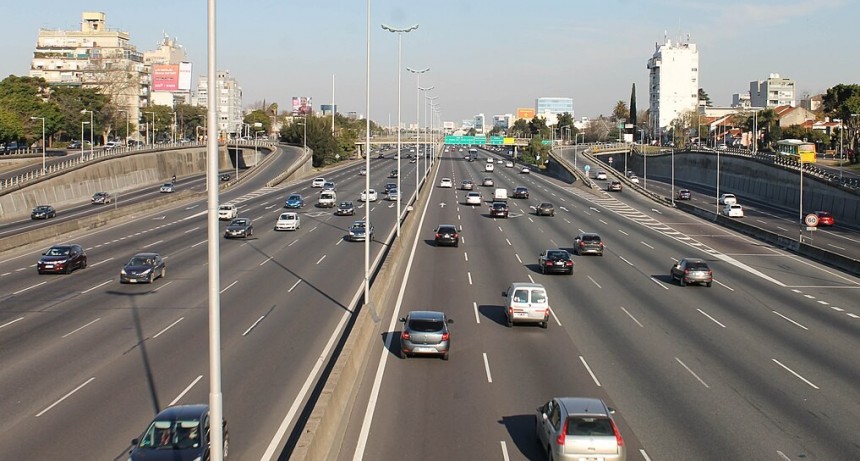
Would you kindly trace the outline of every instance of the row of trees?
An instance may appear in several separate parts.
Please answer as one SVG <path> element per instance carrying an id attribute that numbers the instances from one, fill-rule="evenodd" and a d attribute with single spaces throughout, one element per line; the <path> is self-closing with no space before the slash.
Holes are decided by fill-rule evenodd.
<path id="1" fill-rule="evenodd" d="M 320 167 L 353 157 L 357 151 L 356 142 L 362 140 L 366 132 L 366 119 L 351 119 L 335 113 L 335 131 L 332 130 L 332 120 L 330 116 L 314 116 L 292 117 L 291 123 L 285 123 L 281 129 L 279 135 L 281 141 L 292 144 L 301 145 L 306 143 L 309 148 L 313 150 L 313 166 Z M 371 136 L 384 134 L 384 128 L 371 121 Z"/>

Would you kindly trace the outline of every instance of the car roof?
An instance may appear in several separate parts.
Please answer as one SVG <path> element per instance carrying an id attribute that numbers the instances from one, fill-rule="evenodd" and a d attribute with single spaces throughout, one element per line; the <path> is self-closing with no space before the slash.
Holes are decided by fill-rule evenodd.
<path id="1" fill-rule="evenodd" d="M 437 227 L 437 228 L 446 227 L 457 227 L 453 224 L 439 224 Z"/>
<path id="2" fill-rule="evenodd" d="M 556 399 L 563 406 L 567 413 L 567 416 L 589 414 L 587 415 L 609 416 L 608 409 L 604 402 L 601 400 L 596 398 L 576 397 L 561 397 Z"/>
<path id="3" fill-rule="evenodd" d="M 577 235 L 580 236 L 595 236 L 599 238 L 600 236 L 599 234 L 590 232 L 583 232 Z"/>
<path id="4" fill-rule="evenodd" d="M 444 319 L 445 315 L 443 312 L 435 311 L 411 311 L 406 315 L 411 319 L 441 320 Z"/>
<path id="5" fill-rule="evenodd" d="M 706 263 L 703 259 L 699 258 L 682 258 L 681 261 L 684 261 L 692 263 Z"/>
<path id="6" fill-rule="evenodd" d="M 158 413 L 155 419 L 159 420 L 168 419 L 172 420 L 190 418 L 192 417 L 197 419 L 201 419 L 203 415 L 209 411 L 209 406 L 205 404 L 191 404 L 189 405 L 177 405 L 165 408 L 165 409 Z"/>
<path id="7" fill-rule="evenodd" d="M 140 253 L 137 253 L 132 256 L 134 257 L 153 257 L 160 256 L 159 253 L 151 252 L 144 252 Z"/>
<path id="8" fill-rule="evenodd" d="M 515 282 L 511 284 L 511 288 L 513 289 L 524 288 L 536 288 L 545 289 L 543 285 L 538 283 L 522 282 Z"/>

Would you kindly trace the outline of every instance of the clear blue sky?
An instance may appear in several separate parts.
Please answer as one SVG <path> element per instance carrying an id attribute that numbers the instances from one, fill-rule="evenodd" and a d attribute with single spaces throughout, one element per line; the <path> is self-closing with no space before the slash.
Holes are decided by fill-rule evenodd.
<path id="1" fill-rule="evenodd" d="M 819 93 L 838 83 L 858 83 L 860 63 L 856 53 L 860 4 L 857 0 L 476 0 L 458 1 L 372 0 L 371 118 L 384 125 L 397 117 L 397 38 L 379 27 L 383 23 L 400 28 L 419 23 L 420 29 L 403 36 L 403 67 L 432 68 L 421 79 L 421 86 L 433 86 L 445 120 L 458 122 L 475 114 L 514 113 L 517 107 L 533 107 L 537 96 L 573 97 L 576 117 L 610 114 L 616 100 L 629 101 L 632 82 L 636 83 L 638 108 L 647 108 L 648 60 L 665 33 L 674 40 L 688 33 L 700 52 L 700 82 L 716 105 L 729 105 L 731 94 L 748 90 L 750 81 L 762 79 L 774 72 L 796 80 L 799 93 Z M 321 0 L 302 2 L 286 0 L 230 1 L 218 1 L 218 68 L 229 70 L 243 87 L 245 107 L 264 100 L 288 107 L 292 96 L 312 96 L 315 110 L 331 101 L 331 81 L 334 74 L 338 111 L 365 113 L 365 60 L 366 0 Z M 27 75 L 39 28 L 78 30 L 82 11 L 106 12 L 108 27 L 127 31 L 139 51 L 154 49 L 164 33 L 177 37 L 194 64 L 194 81 L 206 71 L 206 0 L 115 1 L 43 0 L 22 3 L 2 0 L 4 40 L 0 40 L 0 76 Z M 403 122 L 415 122 L 416 76 L 403 72 Z"/>

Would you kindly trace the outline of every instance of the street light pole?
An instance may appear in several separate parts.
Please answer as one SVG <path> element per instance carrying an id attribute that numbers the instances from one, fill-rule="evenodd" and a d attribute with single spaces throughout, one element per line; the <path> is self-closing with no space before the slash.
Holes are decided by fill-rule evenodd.
<path id="1" fill-rule="evenodd" d="M 43 164 L 42 175 L 46 174 L 46 146 L 45 141 L 46 143 L 45 130 L 45 117 L 39 117 L 31 116 L 30 119 L 33 120 L 40 119 L 42 123 L 42 142 Z"/>
<path id="2" fill-rule="evenodd" d="M 150 142 L 149 134 L 151 130 L 152 136 L 152 144 L 155 144 L 155 138 L 154 134 L 155 126 L 155 113 L 154 111 L 152 112 L 146 112 L 144 113 L 149 114 L 152 116 L 152 120 L 151 125 L 147 131 L 147 144 L 151 143 Z"/>
<path id="3" fill-rule="evenodd" d="M 94 127 L 93 110 L 82 109 L 81 114 L 86 114 L 88 111 L 90 114 L 90 123 L 89 121 L 90 129 L 90 141 L 91 145 L 90 152 L 90 161 L 94 156 L 94 139 L 93 135 Z M 83 135 L 82 133 L 82 139 Z M 83 138 L 82 142 L 83 143 Z"/>
<path id="4" fill-rule="evenodd" d="M 428 144 L 430 139 L 430 135 L 427 130 L 428 127 L 425 127 L 425 140 L 424 151 L 421 155 L 421 157 L 416 160 L 416 166 L 420 160 L 424 160 L 424 169 L 425 175 L 428 168 L 428 164 L 429 150 Z M 439 97 L 437 96 L 430 97 L 425 94 L 425 98 L 424 102 L 425 108 L 425 125 L 430 125 L 430 122 L 428 122 L 428 117 L 427 106 L 428 100 L 431 102 Z"/>
<path id="5" fill-rule="evenodd" d="M 643 165 L 643 188 L 647 191 L 647 150 L 644 144 L 644 129 L 639 128 L 640 136 L 640 145 L 642 145 Z M 674 148 L 674 142 L 673 144 L 673 150 Z M 674 136 L 674 129 L 673 134 Z"/>
<path id="6" fill-rule="evenodd" d="M 371 171 L 370 173 L 370 150 L 371 126 L 370 122 L 371 112 L 371 30 L 371 0 L 367 0 L 366 3 L 366 106 L 366 128 L 365 161 L 366 174 L 365 177 L 365 192 L 367 198 L 369 196 Z M 364 291 L 363 296 L 365 305 L 370 305 L 369 290 L 370 266 L 370 240 L 369 233 L 371 228 L 370 211 L 369 201 L 365 208 L 365 229 L 366 235 L 364 247 Z"/>
<path id="7" fill-rule="evenodd" d="M 415 154 L 416 162 L 416 196 L 417 198 L 418 183 L 420 167 L 420 134 L 421 130 L 420 123 L 420 100 L 419 98 L 418 105 L 419 110 L 417 119 L 418 121 L 416 133 L 416 150 Z M 435 88 L 435 86 L 425 87 L 420 87 L 419 85 L 419 90 L 423 92 L 428 92 Z M 426 95 L 425 93 L 425 124 L 426 122 Z M 425 141 L 426 139 L 426 129 L 425 131 Z"/>
<path id="8" fill-rule="evenodd" d="M 84 147 L 84 129 L 85 125 L 89 124 L 89 122 L 83 121 L 81 123 L 81 162 L 83 162 L 85 158 Z"/>
<path id="9" fill-rule="evenodd" d="M 259 162 L 258 139 L 258 135 L 261 133 L 265 133 L 267 131 L 263 130 L 256 130 L 255 133 L 255 167 L 258 166 Z"/>
<path id="10" fill-rule="evenodd" d="M 400 237 L 401 227 L 401 218 L 402 214 L 401 207 L 401 197 L 402 193 L 401 186 L 401 122 L 401 91 L 402 69 L 401 65 L 402 51 L 402 35 L 409 32 L 417 29 L 420 25 L 416 24 L 407 28 L 393 28 L 386 25 L 382 24 L 383 29 L 398 35 L 398 52 L 397 75 L 398 84 L 397 93 L 397 146 L 396 155 L 398 176 L 397 179 L 397 209 L 396 232 L 397 237 Z"/>
<path id="11" fill-rule="evenodd" d="M 407 71 L 416 74 L 416 121 L 416 155 L 418 150 L 420 139 L 420 94 L 421 90 L 420 81 L 420 75 L 430 70 L 429 67 L 422 69 L 414 69 L 407 67 Z M 419 184 L 417 160 L 416 161 L 416 190 L 415 188 L 416 200 L 418 195 Z"/>
<path id="12" fill-rule="evenodd" d="M 579 136 L 583 136 L 583 143 L 584 141 L 585 133 L 576 133 L 574 137 L 574 165 L 575 171 L 577 168 L 577 156 L 578 142 Z M 626 156 L 625 158 L 625 163 L 626 161 Z M 625 164 L 625 169 L 626 167 L 626 162 Z"/>

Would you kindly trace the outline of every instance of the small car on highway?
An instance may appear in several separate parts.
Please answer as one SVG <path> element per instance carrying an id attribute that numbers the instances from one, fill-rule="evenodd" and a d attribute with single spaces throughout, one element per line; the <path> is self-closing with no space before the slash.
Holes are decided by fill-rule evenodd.
<path id="1" fill-rule="evenodd" d="M 673 281 L 677 279 L 681 287 L 691 283 L 704 284 L 708 287 L 711 287 L 713 279 L 713 272 L 705 261 L 699 258 L 684 258 L 670 268 L 670 275 Z"/>
<path id="2" fill-rule="evenodd" d="M 154 419 L 140 436 L 131 441 L 131 449 L 128 457 L 128 461 L 164 461 L 193 460 L 208 461 L 210 457 L 211 444 L 210 435 L 210 419 L 209 406 L 205 404 L 195 404 L 193 405 L 177 405 L 168 407 L 157 414 Z M 223 438 L 223 459 L 228 459 L 229 445 L 229 434 L 225 420 L 222 424 Z"/>
<path id="3" fill-rule="evenodd" d="M 460 237 L 458 228 L 452 224 L 439 224 L 434 231 L 434 241 L 437 246 L 451 246 L 458 247 L 459 245 Z"/>
<path id="4" fill-rule="evenodd" d="M 547 202 L 543 202 L 535 207 L 535 211 L 536 215 L 541 216 L 554 216 L 554 204 Z"/>
<path id="5" fill-rule="evenodd" d="M 492 187 L 494 186 L 494 182 L 493 178 L 487 177 L 488 178 L 484 178 L 482 182 L 482 186 L 487 187 Z"/>
<path id="6" fill-rule="evenodd" d="M 490 206 L 490 216 L 496 218 L 508 218 L 509 213 L 509 209 L 507 203 L 502 201 L 495 201 Z"/>
<path id="7" fill-rule="evenodd" d="M 469 190 L 469 191 L 473 190 L 475 186 L 473 181 L 469 179 L 465 180 L 463 180 L 461 186 L 461 190 Z"/>
<path id="8" fill-rule="evenodd" d="M 292 209 L 296 209 L 304 207 L 304 202 L 303 198 L 301 194 L 294 193 L 289 195 L 285 202 L 284 208 Z"/>
<path id="9" fill-rule="evenodd" d="M 480 192 L 473 191 L 466 193 L 465 204 L 470 205 L 480 205 L 483 203 L 482 196 Z"/>
<path id="10" fill-rule="evenodd" d="M 512 194 L 513 199 L 514 198 L 527 199 L 529 198 L 529 192 L 528 188 L 520 186 L 515 188 Z"/>
<path id="11" fill-rule="evenodd" d="M 831 226 L 835 225 L 835 220 L 833 216 L 830 212 L 826 211 L 814 211 L 810 213 L 817 215 L 818 219 L 818 226 Z"/>
<path id="12" fill-rule="evenodd" d="M 607 191 L 614 192 L 621 192 L 623 188 L 622 184 L 620 181 L 616 180 L 611 180 L 607 185 Z"/>
<path id="13" fill-rule="evenodd" d="M 108 204 L 113 201 L 113 197 L 110 193 L 106 192 L 96 192 L 91 199 L 91 204 Z"/>
<path id="14" fill-rule="evenodd" d="M 742 205 L 737 204 L 728 204 L 723 207 L 722 214 L 728 217 L 735 217 L 739 218 L 744 217 L 744 213 Z"/>
<path id="15" fill-rule="evenodd" d="M 738 203 L 737 197 L 733 194 L 721 194 L 719 198 L 719 204 L 723 205 L 736 204 Z"/>
<path id="16" fill-rule="evenodd" d="M 238 208 L 233 204 L 223 204 L 219 205 L 218 214 L 218 220 L 230 220 L 235 219 L 238 215 Z"/>
<path id="17" fill-rule="evenodd" d="M 220 181 L 225 182 L 230 181 L 231 177 L 232 176 L 228 173 L 222 173 L 219 177 Z"/>
<path id="18" fill-rule="evenodd" d="M 369 189 L 360 193 L 359 201 L 364 202 L 374 202 L 378 200 L 377 192 L 373 189 Z"/>
<path id="19" fill-rule="evenodd" d="M 595 233 L 580 233 L 574 238 L 573 247 L 575 254 L 579 255 L 590 254 L 596 254 L 599 256 L 603 256 L 604 244 L 600 236 Z"/>
<path id="20" fill-rule="evenodd" d="M 573 273 L 574 263 L 570 255 L 566 250 L 558 249 L 548 249 L 540 252 L 538 259 L 538 265 L 542 273 L 559 272 L 566 273 L 572 275 Z"/>
<path id="21" fill-rule="evenodd" d="M 361 167 L 363 168 L 360 168 L 359 173 L 360 176 L 365 176 L 367 173 L 367 169 L 365 167 Z"/>
<path id="22" fill-rule="evenodd" d="M 54 245 L 43 253 L 36 265 L 38 274 L 53 273 L 71 273 L 73 270 L 86 268 L 87 264 L 87 256 L 81 245 L 75 244 L 64 244 L 62 245 Z"/>
<path id="23" fill-rule="evenodd" d="M 164 183 L 160 188 L 160 193 L 171 193 L 175 192 L 175 188 L 173 183 Z"/>
<path id="24" fill-rule="evenodd" d="M 639 178 L 635 175 L 633 175 L 629 177 L 629 179 L 630 181 L 635 184 L 639 184 L 640 182 Z"/>
<path id="25" fill-rule="evenodd" d="M 440 180 L 439 187 L 442 188 L 452 188 L 453 186 L 453 182 L 451 178 L 449 178 L 445 177 Z"/>
<path id="26" fill-rule="evenodd" d="M 326 181 L 325 178 L 321 177 L 317 177 L 312 180 L 311 187 L 314 188 L 322 188 Z"/>
<path id="27" fill-rule="evenodd" d="M 351 216 L 355 214 L 355 209 L 352 201 L 341 201 L 336 209 L 334 214 L 340 216 L 347 215 Z"/>
<path id="28" fill-rule="evenodd" d="M 509 160 L 505 162 L 505 167 L 508 168 L 513 168 L 514 166 L 514 165 L 513 161 Z"/>
<path id="29" fill-rule="evenodd" d="M 530 168 L 526 167 L 523 167 L 520 171 L 521 174 L 530 174 L 531 171 Z"/>
<path id="30" fill-rule="evenodd" d="M 552 460 L 577 460 L 626 461 L 626 446 L 616 424 L 612 418 L 613 411 L 602 400 L 595 398 L 571 397 L 554 398 L 537 408 L 535 420 L 535 435 L 545 454 Z"/>
<path id="31" fill-rule="evenodd" d="M 336 186 L 334 182 L 330 181 L 325 181 L 322 187 L 323 191 L 336 191 Z"/>
<path id="32" fill-rule="evenodd" d="M 233 238 L 245 238 L 253 236 L 253 226 L 250 218 L 235 218 L 227 226 L 225 230 L 224 237 L 228 239 Z"/>
<path id="33" fill-rule="evenodd" d="M 368 231 L 365 220 L 359 220 L 354 222 L 347 230 L 346 239 L 350 241 L 364 241 L 368 238 L 372 240 L 373 238 L 373 226 L 371 225 Z"/>
<path id="34" fill-rule="evenodd" d="M 484 172 L 493 172 L 494 170 L 494 164 L 489 162 L 485 164 Z"/>
<path id="35" fill-rule="evenodd" d="M 399 193 L 398 189 L 394 188 L 390 189 L 389 189 L 386 195 L 386 200 L 391 201 L 396 201 L 399 197 Z"/>
<path id="36" fill-rule="evenodd" d="M 336 206 L 337 202 L 337 196 L 335 192 L 331 190 L 322 190 L 318 198 L 317 207 L 324 208 L 332 208 Z"/>
<path id="37" fill-rule="evenodd" d="M 388 178 L 389 178 L 393 179 L 399 177 L 398 170 L 391 170 L 388 176 Z"/>
<path id="38" fill-rule="evenodd" d="M 300 217 L 298 213 L 292 212 L 285 212 L 280 214 L 275 224 L 274 229 L 276 231 L 298 230 L 300 227 Z"/>
<path id="39" fill-rule="evenodd" d="M 454 323 L 452 319 L 447 318 L 443 312 L 431 311 L 412 311 L 399 320 L 404 324 L 400 336 L 400 352 L 401 358 L 405 359 L 410 356 L 427 354 L 440 356 L 444 360 L 448 360 L 450 351 L 450 335 L 447 324 Z"/>
<path id="40" fill-rule="evenodd" d="M 686 189 L 682 189 L 678 192 L 676 200 L 691 200 L 692 196 L 692 194 L 690 190 Z"/>
<path id="41" fill-rule="evenodd" d="M 160 254 L 151 252 L 139 253 L 131 258 L 120 271 L 120 283 L 137 283 L 142 282 L 147 283 L 151 283 L 157 278 L 161 278 L 165 277 L 166 271 L 166 266 Z"/>
<path id="42" fill-rule="evenodd" d="M 605 171 L 598 171 L 595 176 L 595 179 L 600 180 L 605 180 L 607 179 L 607 175 Z"/>
<path id="43" fill-rule="evenodd" d="M 36 205 L 31 212 L 31 219 L 45 219 L 54 218 L 56 215 L 56 210 L 50 205 Z"/>

